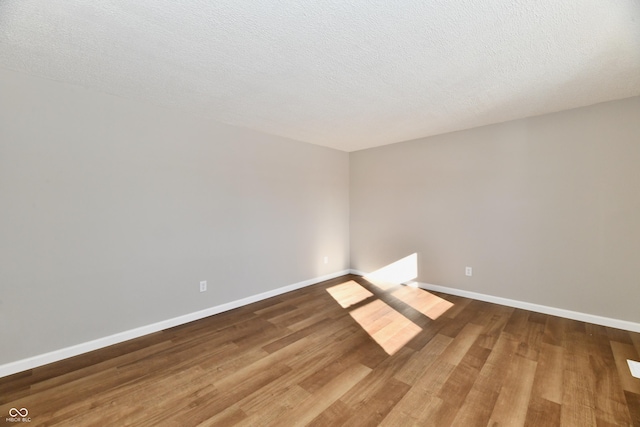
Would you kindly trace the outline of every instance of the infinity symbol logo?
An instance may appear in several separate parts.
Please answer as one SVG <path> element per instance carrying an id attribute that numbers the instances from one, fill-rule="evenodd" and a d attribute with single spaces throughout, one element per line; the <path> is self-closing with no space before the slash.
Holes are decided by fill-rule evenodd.
<path id="1" fill-rule="evenodd" d="M 15 409 L 17 408 L 11 408 L 9 411 L 9 416 L 12 417 L 16 417 L 20 416 L 21 417 L 25 417 L 28 415 L 28 411 L 27 408 Z"/>

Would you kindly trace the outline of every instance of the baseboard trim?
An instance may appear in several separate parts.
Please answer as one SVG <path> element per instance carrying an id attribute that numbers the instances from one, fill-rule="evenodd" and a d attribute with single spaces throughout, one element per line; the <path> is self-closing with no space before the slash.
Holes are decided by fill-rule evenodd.
<path id="1" fill-rule="evenodd" d="M 0 365 L 0 378 L 72 357 L 129 340 L 187 323 L 227 311 L 282 294 L 309 286 L 328 280 L 348 274 L 351 270 L 345 270 L 307 280 L 244 298 L 191 313 L 118 333 L 101 338 L 24 359 Z"/>
<path id="2" fill-rule="evenodd" d="M 615 319 L 576 311 L 566 310 L 562 308 L 553 307 L 505 298 L 452 288 L 420 282 L 416 282 L 420 288 L 443 293 L 507 306 L 536 312 L 571 319 L 603 326 L 607 326 L 611 328 L 623 329 L 627 331 L 640 332 L 640 323 L 636 323 L 625 320 Z"/>
<path id="3" fill-rule="evenodd" d="M 579 312 L 548 306 L 516 300 L 485 294 L 421 282 L 413 282 L 423 289 L 459 296 L 482 301 L 536 312 L 604 326 L 640 333 L 640 323 Z M 350 269 L 349 273 L 366 277 L 367 273 L 354 269 Z"/>
<path id="4" fill-rule="evenodd" d="M 350 269 L 349 272 L 351 274 L 362 276 L 367 276 L 365 275 L 369 274 L 362 271 L 354 269 Z"/>
<path id="5" fill-rule="evenodd" d="M 478 300 L 531 311 L 585 322 L 629 331 L 636 332 L 640 332 L 640 323 L 579 312 L 548 306 L 500 297 L 447 287 L 420 282 L 416 282 L 420 288 Z"/>

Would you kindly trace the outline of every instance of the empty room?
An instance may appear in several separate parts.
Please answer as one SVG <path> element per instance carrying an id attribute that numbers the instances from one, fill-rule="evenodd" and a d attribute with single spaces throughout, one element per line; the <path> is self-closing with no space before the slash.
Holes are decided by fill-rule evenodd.
<path id="1" fill-rule="evenodd" d="M 93 426 L 640 426 L 640 4 L 637 0 L 517 1 L 336 1 L 0 0 L 0 425 Z"/>

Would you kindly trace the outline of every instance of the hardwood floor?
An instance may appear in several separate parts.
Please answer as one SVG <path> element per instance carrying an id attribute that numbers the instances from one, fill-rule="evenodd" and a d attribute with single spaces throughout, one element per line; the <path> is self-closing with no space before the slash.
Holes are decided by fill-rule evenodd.
<path id="1" fill-rule="evenodd" d="M 412 426 L 640 426 L 640 380 L 630 375 L 626 359 L 640 360 L 640 334 L 633 333 L 478 301 L 405 287 L 377 286 L 357 276 L 346 276 L 264 301 L 67 360 L 0 379 L 0 410 L 5 418 L 11 408 L 28 408 L 31 425 L 97 426 L 213 426 L 300 425 L 323 426 Z"/>

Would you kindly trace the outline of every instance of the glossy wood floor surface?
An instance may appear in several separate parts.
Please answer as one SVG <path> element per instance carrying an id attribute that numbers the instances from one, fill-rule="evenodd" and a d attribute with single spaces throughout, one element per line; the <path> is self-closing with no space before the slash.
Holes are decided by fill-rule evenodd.
<path id="1" fill-rule="evenodd" d="M 376 285 L 356 276 L 346 276 L 228 312 L 60 362 L 0 379 L 0 425 L 27 425 L 5 422 L 9 408 L 28 408 L 31 425 L 92 426 L 216 426 L 299 425 L 328 426 L 346 425 L 421 426 L 640 426 L 640 380 L 630 375 L 626 359 L 640 360 L 640 334 L 633 333 L 492 304 L 406 287 Z"/>

